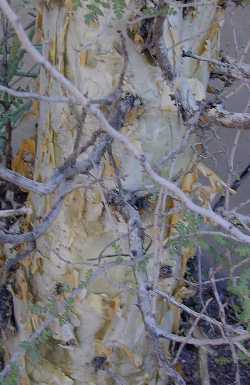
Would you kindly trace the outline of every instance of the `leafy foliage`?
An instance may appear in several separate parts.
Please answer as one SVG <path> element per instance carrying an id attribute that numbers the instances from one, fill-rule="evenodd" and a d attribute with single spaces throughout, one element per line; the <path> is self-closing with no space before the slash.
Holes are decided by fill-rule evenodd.
<path id="1" fill-rule="evenodd" d="M 238 310 L 238 315 L 240 320 L 245 323 L 249 331 L 250 329 L 250 268 L 246 268 L 240 275 L 240 277 L 237 282 L 237 285 L 232 285 L 232 283 L 229 287 L 232 293 L 236 294 L 238 297 L 241 304 L 241 307 L 235 310 Z M 250 255 L 250 250 L 249 253 Z"/>
<path id="2" fill-rule="evenodd" d="M 237 296 L 240 306 L 235 305 L 235 310 L 238 315 L 239 321 L 244 323 L 246 327 L 250 330 L 250 267 L 249 263 L 250 251 L 250 246 L 248 245 L 238 243 L 232 239 L 224 237 L 223 235 L 217 234 L 213 236 L 213 242 L 205 238 L 199 230 L 201 225 L 203 225 L 203 218 L 187 213 L 175 226 L 177 236 L 168 242 L 169 251 L 173 253 L 181 253 L 184 247 L 197 247 L 198 244 L 204 252 L 204 249 L 214 260 L 217 264 L 228 267 L 229 271 L 231 267 L 226 256 L 229 252 L 239 263 L 243 263 L 244 267 L 237 279 L 236 283 L 229 279 L 228 289 L 232 294 Z"/>
<path id="3" fill-rule="evenodd" d="M 123 0 L 112 0 L 112 7 L 114 11 L 115 16 L 119 19 L 122 17 L 125 9 L 125 1 Z"/>
<path id="4" fill-rule="evenodd" d="M 181 254 L 183 247 L 195 247 L 198 245 L 203 249 L 208 249 L 212 256 L 222 260 L 226 250 L 231 250 L 240 258 L 247 258 L 250 254 L 250 247 L 245 245 L 237 245 L 236 242 L 218 235 L 214 238 L 216 246 L 209 245 L 199 232 L 201 226 L 205 224 L 202 217 L 187 212 L 184 217 L 175 225 L 176 237 L 168 242 L 167 246 L 171 252 Z M 10 96 L 6 94 L 2 93 L 0 97 L 1 102 L 0 107 L 0 150 L 3 148 L 6 140 L 6 128 L 9 122 L 13 128 L 25 112 L 30 109 L 31 103 Z M 81 6 L 83 1 L 87 2 L 86 7 L 89 10 L 85 16 L 85 22 L 89 23 L 97 21 L 99 17 L 104 16 L 105 9 L 111 9 L 117 19 L 121 19 L 125 12 L 126 5 L 125 0 L 74 0 L 75 9 Z M 0 82 L 4 84 L 8 84 L 17 76 L 21 76 L 25 77 L 34 76 L 33 72 L 22 72 L 22 65 L 24 52 L 17 39 L 13 38 L 8 58 L 9 64 L 5 73 L 4 77 L 0 77 Z M 250 268 L 248 268 L 240 276 L 237 286 L 231 285 L 230 290 L 239 297 L 242 305 L 238 310 L 240 320 L 249 325 L 250 323 Z M 52 315 L 58 318 L 61 325 L 69 319 L 70 313 L 73 309 L 74 302 L 74 298 L 70 298 L 66 301 L 64 314 L 57 314 L 55 300 L 48 301 L 47 305 L 43 307 L 39 305 L 33 305 L 32 310 L 36 315 L 43 316 Z M 20 348 L 30 355 L 32 359 L 39 359 L 39 345 L 45 343 L 53 336 L 49 329 L 45 329 L 43 333 L 38 337 L 34 343 L 27 341 L 21 342 Z M 141 10 L 145 15 L 152 16 L 174 13 L 174 8 L 168 7 L 157 11 L 154 7 Z M 18 368 L 13 365 L 13 369 L 7 379 L 2 382 L 0 380 L 0 385 L 16 385 L 18 381 Z M 138 264 L 138 268 L 145 272 L 151 255 L 147 254 L 145 259 Z M 92 270 L 86 271 L 86 280 L 80 284 L 80 287 L 85 288 L 87 287 L 92 275 Z M 112 245 L 115 254 L 122 253 L 122 249 L 117 242 Z M 70 288 L 63 283 L 63 293 L 70 292 Z M 116 262 L 119 263 L 123 261 L 122 257 L 118 256 Z M 33 30 L 30 34 L 31 39 L 33 35 Z"/>
<path id="5" fill-rule="evenodd" d="M 15 35 L 10 42 L 6 39 L 5 44 L 2 44 L 0 48 L 0 53 L 5 59 L 5 63 L 0 74 L 0 83 L 4 85 L 8 85 L 17 80 L 17 76 L 22 78 L 27 77 L 36 77 L 37 75 L 30 71 L 28 72 L 23 71 L 22 68 L 25 51 L 23 50 L 18 38 Z M 0 152 L 4 152 L 9 135 L 8 131 L 13 129 L 24 114 L 26 112 L 30 110 L 31 106 L 31 102 L 22 100 L 6 94 L 4 92 L 0 92 Z M 34 33 L 34 27 L 29 32 L 28 36 L 32 40 Z"/>
<path id="6" fill-rule="evenodd" d="M 75 9 L 81 6 L 83 2 L 87 2 L 86 7 L 88 11 L 85 15 L 85 20 L 86 24 L 98 21 L 99 16 L 104 16 L 104 9 L 111 9 L 117 19 L 121 19 L 124 15 L 126 10 L 126 4 L 125 0 L 74 0 Z M 173 14 L 176 12 L 174 8 L 169 6 L 168 5 L 164 6 L 160 9 L 154 5 L 149 6 L 144 6 L 137 9 L 141 12 L 146 16 L 150 16 L 155 17 L 161 15 L 169 14 Z"/>
<path id="7" fill-rule="evenodd" d="M 0 385 L 18 385 L 19 383 L 19 373 L 18 366 L 16 364 L 12 364 L 11 369 L 11 370 L 8 376 L 2 380 L 0 378 Z"/>
<path id="8" fill-rule="evenodd" d="M 57 301 L 56 297 L 48 300 L 47 304 L 43 306 L 38 304 L 31 304 L 30 309 L 32 313 L 40 316 L 45 319 L 49 316 L 53 316 L 53 319 L 58 319 L 61 326 L 70 319 L 70 315 L 73 310 L 73 306 L 75 305 L 75 297 L 71 296 L 73 292 L 71 287 L 66 284 L 64 284 L 62 290 L 65 294 L 68 293 L 69 297 L 64 302 L 64 311 L 58 314 Z M 41 345 L 47 344 L 53 340 L 53 334 L 50 327 L 46 327 L 41 334 L 37 335 L 32 342 L 28 340 L 21 341 L 19 344 L 19 348 L 24 351 L 24 353 L 29 355 L 32 360 L 35 361 L 39 360 L 41 357 L 40 351 Z M 2 381 L 0 377 L 0 385 L 18 385 L 20 380 L 18 369 L 18 365 L 14 365 L 8 374 Z M 92 271 L 88 270 L 86 275 L 86 279 L 79 284 L 79 289 L 87 288 L 88 282 L 92 275 Z"/>
<path id="9" fill-rule="evenodd" d="M 173 254 L 180 253 L 183 247 L 192 247 L 197 245 L 197 241 L 200 242 L 200 246 L 205 246 L 202 239 L 197 237 L 199 228 L 203 223 L 203 218 L 192 214 L 187 212 L 180 221 L 178 221 L 175 227 L 177 233 L 176 237 L 168 242 L 169 249 Z"/>
<path id="10" fill-rule="evenodd" d="M 125 0 L 113 0 L 109 1 L 97 0 L 87 0 L 87 4 L 86 6 L 88 10 L 88 12 L 85 16 L 85 20 L 86 24 L 90 24 L 91 22 L 95 22 L 97 21 L 99 16 L 104 16 L 104 9 L 112 9 L 116 18 L 121 19 L 125 11 Z"/>

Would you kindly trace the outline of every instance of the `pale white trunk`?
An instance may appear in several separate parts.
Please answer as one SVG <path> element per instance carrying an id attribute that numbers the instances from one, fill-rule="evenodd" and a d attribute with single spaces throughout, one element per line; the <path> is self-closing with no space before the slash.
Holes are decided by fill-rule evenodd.
<path id="1" fill-rule="evenodd" d="M 87 295 L 83 294 L 77 301 L 71 323 L 62 328 L 54 326 L 54 341 L 42 347 L 42 358 L 37 364 L 27 358 L 26 367 L 31 385 L 83 385 L 113 383 L 106 372 L 93 370 L 92 360 L 97 356 L 107 356 L 114 372 L 124 378 L 129 385 L 155 384 L 156 374 L 141 316 L 136 304 L 133 276 L 129 268 L 119 265 L 96 271 L 91 279 Z M 113 240 L 127 233 L 127 226 L 118 214 L 111 219 L 103 204 L 103 196 L 99 188 L 86 191 L 82 189 L 72 193 L 65 199 L 63 208 L 57 220 L 37 244 L 39 250 L 34 257 L 31 284 L 35 301 L 44 304 L 53 293 L 58 282 L 66 282 L 75 288 L 84 280 L 89 269 L 97 269 L 84 263 L 89 259 L 97 257 L 102 249 Z M 48 7 L 42 5 L 38 18 L 38 31 L 42 36 L 43 52 L 57 68 L 74 82 L 80 90 L 90 98 L 101 98 L 112 92 L 117 84 L 124 60 L 116 48 L 120 43 L 119 35 L 115 31 L 122 24 L 112 20 L 108 23 L 109 14 L 100 19 L 98 26 L 86 26 L 84 22 L 84 8 L 73 10 L 69 2 L 50 1 Z M 170 97 L 170 89 L 159 67 L 150 65 L 138 51 L 133 41 L 127 38 L 129 62 L 124 89 L 142 99 L 144 111 L 142 115 L 125 125 L 122 130 L 134 143 L 141 144 L 152 163 L 176 147 L 180 142 L 185 129 Z M 201 55 L 214 55 L 217 51 L 221 18 L 221 10 L 212 5 L 202 5 L 195 13 L 184 18 L 181 8 L 173 15 L 169 15 L 165 22 L 164 39 L 167 47 L 175 47 L 168 52 L 178 77 L 176 84 L 183 91 L 191 89 L 196 99 L 200 101 L 205 97 L 208 78 L 208 64 L 182 58 L 182 49 L 191 49 Z M 52 173 L 53 169 L 61 164 L 72 151 L 77 124 L 72 107 L 60 104 L 56 105 L 40 104 L 40 121 L 37 139 L 37 153 L 35 175 L 36 180 L 45 181 Z M 153 183 L 145 175 L 138 162 L 118 144 L 114 143 L 114 153 L 124 175 L 124 187 L 129 190 L 148 189 Z M 65 95 L 64 89 L 42 70 L 40 81 L 40 94 Z M 165 169 L 163 174 L 173 176 L 189 167 L 193 152 L 190 145 L 180 157 L 174 167 Z M 51 208 L 51 197 L 32 196 L 31 200 L 36 213 L 35 221 Z M 19 313 L 20 337 L 27 335 L 29 328 L 25 322 L 31 317 L 27 307 L 20 300 L 17 307 Z M 167 311 L 166 305 L 160 305 L 158 311 L 158 317 L 166 329 L 172 330 L 174 312 Z M 92 117 L 88 115 L 84 125 L 83 144 L 100 124 Z M 178 275 L 181 269 L 181 256 L 174 257 L 166 253 L 162 262 L 173 267 L 174 273 Z M 162 288 L 172 293 L 176 285 L 175 279 L 168 278 L 161 281 Z M 144 224 L 153 223 L 153 209 L 143 214 Z M 107 176 L 112 176 L 112 170 L 106 159 L 104 170 L 93 170 L 93 173 L 103 172 Z M 69 348 L 62 346 L 74 337 L 77 344 Z M 116 187 L 113 181 L 108 183 L 110 188 Z M 126 248 L 126 236 L 121 244 Z M 40 257 L 42 261 L 42 267 L 38 269 Z M 161 378 L 157 384 L 166 383 Z M 149 261 L 149 276 L 152 268 Z M 68 326 L 68 335 L 64 330 Z"/>

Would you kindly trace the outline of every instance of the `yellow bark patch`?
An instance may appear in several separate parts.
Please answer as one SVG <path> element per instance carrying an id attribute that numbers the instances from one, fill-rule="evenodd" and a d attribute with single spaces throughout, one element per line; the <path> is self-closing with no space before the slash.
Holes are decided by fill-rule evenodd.
<path id="1" fill-rule="evenodd" d="M 43 260 L 40 254 L 37 254 L 31 258 L 30 259 L 30 266 L 31 264 L 30 270 L 32 274 L 37 274 L 37 273 L 41 274 L 43 270 Z M 28 259 L 27 260 L 28 262 Z"/>
<path id="2" fill-rule="evenodd" d="M 20 385 L 30 385 L 30 382 L 28 376 L 24 375 L 22 375 L 20 379 Z"/>
<path id="3" fill-rule="evenodd" d="M 63 53 L 59 58 L 60 62 L 59 63 L 59 71 L 62 73 L 67 77 L 67 39 L 70 22 L 70 13 L 68 13 L 65 19 L 62 36 L 63 46 Z"/>
<path id="4" fill-rule="evenodd" d="M 175 366 L 175 369 L 184 379 L 185 377 L 183 370 L 183 364 L 181 362 L 177 362 Z"/>
<path id="5" fill-rule="evenodd" d="M 175 291 L 174 296 L 177 302 L 181 303 L 183 300 L 189 298 L 194 295 L 194 290 L 191 289 L 186 287 L 185 285 L 181 285 L 177 287 Z M 170 304 L 170 308 L 172 311 L 174 315 L 173 330 L 174 333 L 177 333 L 179 329 L 180 325 L 181 317 L 182 310 L 174 305 L 172 304 Z"/>
<path id="6" fill-rule="evenodd" d="M 198 179 L 198 171 L 196 167 L 193 167 L 193 168 L 190 172 L 186 173 L 182 179 L 181 186 L 182 191 L 186 193 L 191 194 L 194 190 L 196 186 L 196 183 Z M 168 227 L 167 232 L 167 237 L 171 236 L 172 235 L 176 232 L 175 228 L 177 223 L 181 220 L 182 216 L 182 214 L 178 212 L 177 213 L 173 213 L 169 218 L 167 224 Z M 170 210 L 175 208 L 176 206 L 176 202 L 173 198 L 169 198 L 167 202 L 166 208 Z"/>
<path id="7" fill-rule="evenodd" d="M 175 227 L 177 223 L 180 219 L 180 214 L 178 213 L 174 213 L 168 217 L 167 224 L 167 238 L 171 236 L 172 234 L 176 232 Z M 175 200 L 171 198 L 169 198 L 166 203 L 166 208 L 169 210 L 174 209 L 176 205 Z"/>
<path id="8" fill-rule="evenodd" d="M 53 38 L 50 44 L 49 57 L 50 60 L 52 64 L 56 65 L 57 59 L 57 37 L 55 36 L 54 40 Z"/>
<path id="9" fill-rule="evenodd" d="M 34 40 L 37 44 L 38 43 L 42 42 L 44 36 L 43 33 L 43 15 L 41 9 L 38 8 L 38 10 L 36 18 L 36 26 Z"/>
<path id="10" fill-rule="evenodd" d="M 142 116 L 144 112 L 144 108 L 140 106 L 134 108 L 130 111 L 128 113 L 126 116 L 126 125 L 132 125 L 136 120 L 137 119 L 141 116 Z"/>
<path id="11" fill-rule="evenodd" d="M 55 168 L 56 166 L 55 152 L 54 147 L 54 131 L 51 129 L 50 129 L 48 134 L 47 149 L 49 153 L 49 160 L 52 167 Z M 46 152 L 46 149 L 45 150 Z"/>
<path id="12" fill-rule="evenodd" d="M 95 68 L 97 65 L 97 60 L 96 55 L 92 52 L 87 50 L 85 51 L 81 51 L 79 57 L 80 65 L 81 67 L 86 66 L 88 66 L 90 68 Z"/>
<path id="13" fill-rule="evenodd" d="M 198 55 L 204 55 L 207 51 L 209 43 L 209 41 L 217 40 L 215 39 L 220 31 L 220 26 L 217 20 L 215 20 L 211 25 L 210 29 L 209 29 L 204 38 L 199 45 L 197 52 Z"/>
<path id="14" fill-rule="evenodd" d="M 64 276 L 64 282 L 70 286 L 71 288 L 75 288 L 79 287 L 80 282 L 79 277 L 79 272 L 76 270 L 73 270 L 66 272 Z"/>
<path id="15" fill-rule="evenodd" d="M 193 172 L 188 172 L 183 178 L 181 187 L 183 192 L 190 193 L 192 192 L 194 183 L 197 182 L 197 177 L 198 179 L 197 173 Z"/>
<path id="16" fill-rule="evenodd" d="M 104 167 L 103 174 L 104 177 L 114 177 L 115 175 L 115 170 L 113 166 L 110 162 L 111 161 L 106 160 L 104 163 Z M 119 168 L 121 163 L 119 159 L 114 155 L 113 154 L 114 161 L 117 168 Z"/>
<path id="17" fill-rule="evenodd" d="M 64 0 L 65 4 L 65 6 L 67 9 L 68 10 L 73 10 L 74 6 L 74 2 L 71 0 Z"/>
<path id="18" fill-rule="evenodd" d="M 40 113 L 40 102 L 38 100 L 34 100 L 32 103 L 32 107 L 31 111 L 33 115 L 33 117 L 34 117 L 38 118 Z"/>
<path id="19" fill-rule="evenodd" d="M 103 342 L 99 340 L 96 340 L 95 345 L 95 350 L 96 356 L 100 356 L 111 357 L 112 353 L 112 348 L 110 347 L 105 346 Z"/>
<path id="20" fill-rule="evenodd" d="M 104 322 L 101 328 L 97 331 L 95 336 L 97 340 L 103 340 L 107 332 L 111 326 L 112 324 L 113 319 L 117 313 L 120 307 L 120 298 L 118 297 L 111 299 L 106 295 L 103 294 L 101 297 L 102 299 L 102 306 L 103 318 Z"/>
<path id="21" fill-rule="evenodd" d="M 83 66 L 85 66 L 87 63 L 88 55 L 88 51 L 83 51 L 81 52 L 80 53 L 80 58 L 79 56 L 80 61 L 80 65 Z"/>
<path id="22" fill-rule="evenodd" d="M 228 186 L 215 172 L 205 165 L 200 162 L 194 168 L 198 174 L 208 179 L 210 185 L 206 185 L 199 183 L 194 183 L 193 191 L 200 201 L 203 206 L 208 207 L 214 198 L 218 193 L 222 193 L 226 190 L 233 194 L 236 192 Z"/>
<path id="23" fill-rule="evenodd" d="M 2 254 L 0 254 L 0 268 L 2 268 L 4 266 L 5 262 L 5 256 Z"/>
<path id="24" fill-rule="evenodd" d="M 26 276 L 24 270 L 21 268 L 17 270 L 15 277 L 16 296 L 20 299 L 25 302 L 27 302 L 29 298 L 30 297 L 28 284 Z"/>
<path id="25" fill-rule="evenodd" d="M 96 68 L 98 61 L 96 55 L 95 56 L 94 52 L 88 51 L 87 54 L 86 61 L 85 65 L 89 67 L 90 68 Z M 108 74 L 105 75 L 108 76 Z"/>
<path id="26" fill-rule="evenodd" d="M 200 173 L 204 176 L 208 178 L 213 191 L 214 193 L 219 192 L 217 193 L 223 192 L 224 189 L 228 189 L 230 192 L 231 193 L 235 193 L 235 191 L 228 186 L 215 172 L 205 165 L 201 163 L 198 163 L 197 168 Z"/>
<path id="27" fill-rule="evenodd" d="M 139 369 L 142 365 L 142 359 L 136 354 L 131 351 L 127 346 L 123 344 L 119 344 L 119 349 L 121 353 L 126 353 L 124 354 L 128 357 L 127 358 L 132 364 L 135 368 Z"/>
<path id="28" fill-rule="evenodd" d="M 32 179 L 33 175 L 33 171 L 35 156 L 35 140 L 34 138 L 31 138 L 24 140 L 21 145 L 20 148 L 12 162 L 12 170 L 13 170 L 26 177 Z"/>
<path id="29" fill-rule="evenodd" d="M 134 37 L 134 40 L 135 44 L 139 45 L 143 45 L 144 44 L 144 40 L 140 34 L 136 33 Z"/>
<path id="30" fill-rule="evenodd" d="M 42 323 L 42 319 L 41 316 L 33 314 L 30 319 L 29 331 L 31 332 L 37 330 L 41 324 Z"/>
<path id="31" fill-rule="evenodd" d="M 187 264 L 189 260 L 189 259 L 193 257 L 195 253 L 195 248 L 190 246 L 190 247 L 183 248 L 183 251 L 181 265 L 181 276 L 184 276 L 185 273 L 187 268 Z"/>

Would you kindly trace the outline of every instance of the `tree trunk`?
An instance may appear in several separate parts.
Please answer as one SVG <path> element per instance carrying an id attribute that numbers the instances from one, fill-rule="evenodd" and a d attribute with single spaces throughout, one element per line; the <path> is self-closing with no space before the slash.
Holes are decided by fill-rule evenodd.
<path id="1" fill-rule="evenodd" d="M 37 250 L 33 256 L 31 265 L 26 264 L 23 270 L 28 276 L 31 293 L 28 298 L 14 298 L 19 328 L 18 340 L 23 340 L 36 326 L 36 317 L 28 305 L 29 301 L 45 306 L 50 298 L 55 297 L 59 300 L 63 295 L 58 293 L 60 284 L 66 283 L 72 288 L 77 288 L 83 282 L 88 281 L 87 289 L 83 289 L 76 299 L 70 317 L 63 324 L 54 322 L 52 327 L 53 335 L 46 343 L 41 343 L 39 347 L 41 358 L 35 362 L 28 354 L 24 364 L 31 385 L 70 385 L 111 384 L 115 381 L 129 385 L 156 384 L 166 384 L 166 377 L 156 366 L 151 344 L 146 334 L 141 314 L 137 305 L 136 286 L 131 268 L 127 265 L 128 257 L 97 260 L 101 253 L 108 244 L 105 254 L 128 254 L 128 226 L 118 211 L 108 204 L 106 191 L 118 188 L 112 158 L 106 152 L 102 161 L 93 165 L 90 176 L 80 179 L 86 182 L 103 177 L 103 181 L 90 188 L 81 188 L 70 193 L 65 199 L 59 216 L 46 234 L 37 241 Z M 182 51 L 191 49 L 199 55 L 216 57 L 223 11 L 220 7 L 207 2 L 195 9 L 176 7 L 174 14 L 168 14 L 164 21 L 161 45 L 169 48 L 168 55 L 172 70 L 176 74 L 173 85 L 153 58 L 149 59 L 147 51 L 141 52 L 143 37 L 138 23 L 130 26 L 130 33 L 124 38 L 128 57 L 128 65 L 122 88 L 124 98 L 133 96 L 133 104 L 121 123 L 121 130 L 130 140 L 143 148 L 152 164 L 156 165 L 162 157 L 180 145 L 187 129 L 171 95 L 174 87 L 188 103 L 201 101 L 205 98 L 209 74 L 208 64 L 182 57 Z M 37 19 L 37 33 L 43 45 L 43 54 L 90 99 L 100 99 L 112 93 L 117 87 L 125 59 L 122 47 L 122 37 L 116 30 L 126 31 L 126 15 L 120 20 L 115 19 L 109 10 L 104 10 L 104 17 L 100 16 L 97 22 L 87 26 L 84 21 L 85 7 L 74 7 L 71 1 L 54 1 L 41 1 Z M 83 134 L 80 145 L 86 144 L 95 130 L 101 128 L 97 120 L 89 114 L 84 118 L 80 108 L 69 104 L 51 104 L 40 102 L 40 120 L 37 135 L 37 149 L 35 175 L 36 181 L 45 181 L 52 175 L 53 169 L 63 164 L 73 150 L 78 128 L 82 125 Z M 158 197 L 159 189 L 147 176 L 138 161 L 118 143 L 112 142 L 113 158 L 119 170 L 123 188 L 130 192 L 149 191 Z M 197 141 L 196 135 L 191 135 L 182 152 L 174 159 L 164 165 L 161 170 L 162 175 L 174 178 L 187 172 L 194 158 L 194 145 Z M 170 266 L 173 274 L 160 280 L 159 285 L 165 292 L 174 293 L 183 270 L 182 255 L 173 255 L 166 250 L 159 255 L 158 264 Z M 31 195 L 30 199 L 35 212 L 33 223 L 38 223 L 40 218 L 51 209 L 52 201 L 56 196 L 56 192 L 48 196 Z M 163 302 L 157 302 L 155 311 L 159 322 L 166 331 L 171 331 L 175 326 L 176 313 Z M 67 92 L 45 71 L 41 69 L 39 93 L 65 96 Z M 155 201 L 151 200 L 148 205 L 140 210 L 145 228 L 145 247 L 155 235 L 152 228 L 155 218 Z M 146 267 L 150 282 L 154 280 L 157 269 L 153 246 L 147 251 L 148 261 Z M 105 362 L 107 370 L 100 370 Z M 16 343 L 10 349 L 15 351 Z M 167 342 L 162 348 L 167 349 Z"/>

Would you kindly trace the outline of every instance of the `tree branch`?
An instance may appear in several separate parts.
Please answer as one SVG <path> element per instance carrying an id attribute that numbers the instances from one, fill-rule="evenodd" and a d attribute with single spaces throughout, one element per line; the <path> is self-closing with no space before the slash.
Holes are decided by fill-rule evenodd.
<path id="1" fill-rule="evenodd" d="M 6 218 L 14 216 L 27 215 L 33 214 L 32 213 L 32 209 L 28 207 L 21 207 L 23 208 L 14 209 L 4 210 L 0 210 L 0 218 Z"/>
<path id="2" fill-rule="evenodd" d="M 71 103 L 75 100 L 69 97 L 52 96 L 48 96 L 40 95 L 36 93 L 24 91 L 18 91 L 8 87 L 1 85 L 0 86 L 0 91 L 8 94 L 15 97 L 25 99 L 32 99 L 46 102 L 51 103 Z"/>
<path id="3" fill-rule="evenodd" d="M 37 51 L 28 38 L 21 24 L 20 20 L 12 10 L 6 0 L 0 0 L 0 7 L 9 19 L 25 49 L 31 54 L 35 61 L 43 65 L 50 73 L 53 77 L 59 81 L 61 85 L 70 92 L 71 92 L 76 101 L 80 101 L 83 107 L 84 107 L 97 118 L 105 130 L 112 138 L 117 140 L 121 143 L 133 154 L 135 158 L 139 160 L 142 166 L 154 181 L 167 189 L 174 197 L 178 199 L 190 210 L 212 221 L 237 238 L 241 241 L 250 244 L 250 237 L 239 230 L 229 222 L 211 210 L 197 205 L 178 187 L 172 182 L 162 177 L 154 171 L 150 164 L 147 160 L 145 154 L 140 149 L 130 142 L 127 137 L 110 125 L 105 116 L 98 107 L 90 103 L 88 99 L 67 79 Z"/>
<path id="4" fill-rule="evenodd" d="M 216 74 L 227 76 L 227 77 L 239 80 L 250 81 L 250 66 L 249 64 L 241 63 L 237 63 L 233 60 L 234 59 L 229 57 L 225 57 L 223 61 L 220 61 L 213 59 L 197 55 L 196 55 L 189 51 L 183 51 L 183 57 L 187 57 L 195 59 L 195 60 L 207 62 L 215 66 L 215 68 L 212 72 L 218 73 Z"/>
<path id="5" fill-rule="evenodd" d="M 171 296 L 167 293 L 165 293 L 158 289 L 154 289 L 153 292 L 162 297 L 166 299 L 169 303 L 173 304 L 189 314 L 196 318 L 199 318 L 204 320 L 207 322 L 216 326 L 220 329 L 224 326 L 222 322 L 218 321 L 215 319 L 210 317 L 205 314 L 202 314 L 195 311 L 191 309 L 185 305 L 178 302 L 175 298 Z M 235 333 L 244 334 L 244 332 L 242 333 L 242 331 L 236 330 L 230 325 L 226 325 L 227 331 L 235 332 Z"/>
<path id="6" fill-rule="evenodd" d="M 28 178 L 25 177 L 9 169 L 2 167 L 0 167 L 0 178 L 1 178 L 21 188 L 35 193 L 42 194 L 46 195 L 54 191 L 62 180 L 64 179 L 64 175 L 60 174 L 56 171 L 55 173 L 48 182 L 37 182 Z"/>
<path id="7" fill-rule="evenodd" d="M 200 123 L 203 124 L 216 126 L 218 128 L 223 128 L 234 129 L 236 128 L 246 130 L 250 130 L 250 113 L 241 113 L 229 112 L 224 109 L 220 106 L 219 107 L 206 110 L 204 114 L 200 118 Z"/>

